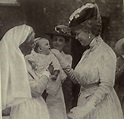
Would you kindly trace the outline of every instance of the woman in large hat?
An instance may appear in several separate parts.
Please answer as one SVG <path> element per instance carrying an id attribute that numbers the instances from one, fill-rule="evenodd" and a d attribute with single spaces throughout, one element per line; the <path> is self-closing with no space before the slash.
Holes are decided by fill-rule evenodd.
<path id="1" fill-rule="evenodd" d="M 72 29 L 76 35 L 76 39 L 78 39 L 83 46 L 85 46 L 89 45 L 90 47 L 89 49 L 85 51 L 81 59 L 77 65 L 75 69 L 76 70 L 71 69 L 67 62 L 62 59 L 60 54 L 59 51 L 55 50 L 53 51 L 56 56 L 60 62 L 61 65 L 64 70 L 69 77 L 73 80 L 77 81 L 81 86 L 77 107 L 74 107 L 69 115 L 69 117 L 70 117 L 74 119 L 123 119 L 123 115 L 120 103 L 118 98 L 113 87 L 114 85 L 115 80 L 116 62 L 116 56 L 112 49 L 103 41 L 100 35 L 101 31 L 101 20 L 98 7 L 95 3 L 87 3 L 73 13 L 70 18 L 69 25 Z"/>
<path id="2" fill-rule="evenodd" d="M 115 79 L 115 83 L 116 81 L 115 85 L 115 89 L 120 100 L 123 112 L 124 114 L 124 38 L 123 38 L 118 41 L 117 42 L 115 45 L 115 50 L 118 56 L 117 61 L 117 65 Z"/>
<path id="3" fill-rule="evenodd" d="M 50 114 L 50 118 L 53 119 L 67 119 L 64 96 L 65 96 L 65 99 L 69 101 L 69 102 L 66 103 L 67 105 L 66 106 L 72 106 L 70 105 L 72 104 L 68 105 L 69 104 L 67 103 L 71 103 L 71 99 L 70 100 L 71 94 L 71 88 L 68 88 L 71 87 L 71 83 L 70 81 L 66 81 L 63 89 L 65 89 L 62 91 L 63 80 L 64 82 L 66 78 L 67 77 L 63 70 L 61 70 L 59 77 L 60 78 L 56 81 L 61 82 L 57 84 L 60 84 L 60 89 L 59 87 L 58 92 L 55 96 L 49 95 L 48 96 L 46 99 L 46 100 Z M 72 37 L 71 34 L 71 29 L 68 27 L 64 25 L 58 25 L 57 27 L 56 25 L 54 32 L 48 33 L 46 34 L 50 36 L 50 39 L 52 43 L 53 48 L 59 50 L 61 53 L 62 58 L 63 58 L 68 62 L 70 67 L 71 67 L 72 61 L 72 56 L 68 54 L 65 53 L 64 50 L 65 47 Z M 67 86 L 68 84 L 68 86 L 69 87 L 65 87 L 65 85 Z M 63 91 L 65 95 L 63 96 Z M 65 91 L 66 89 L 66 93 Z"/>
<path id="4" fill-rule="evenodd" d="M 71 67 L 72 61 L 72 56 L 68 54 L 66 54 L 64 50 L 65 50 L 65 48 L 70 41 L 70 40 L 74 38 L 75 37 L 71 35 L 71 30 L 68 26 L 62 25 L 57 25 L 55 28 L 54 32 L 48 33 L 45 34 L 49 35 L 52 42 L 52 45 L 53 49 L 56 49 L 60 51 L 62 56 L 65 58 L 70 65 Z"/>

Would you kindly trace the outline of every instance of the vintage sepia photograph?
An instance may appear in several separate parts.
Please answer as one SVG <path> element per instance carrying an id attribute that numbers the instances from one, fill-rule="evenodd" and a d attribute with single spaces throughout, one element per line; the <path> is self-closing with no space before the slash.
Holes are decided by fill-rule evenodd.
<path id="1" fill-rule="evenodd" d="M 124 44 L 124 0 L 0 0 L 0 119 L 124 119 Z"/>

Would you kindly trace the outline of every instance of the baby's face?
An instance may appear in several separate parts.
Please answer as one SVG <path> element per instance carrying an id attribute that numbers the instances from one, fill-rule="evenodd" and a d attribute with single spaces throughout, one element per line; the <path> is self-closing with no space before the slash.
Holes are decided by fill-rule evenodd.
<path id="1" fill-rule="evenodd" d="M 42 54 L 49 55 L 50 53 L 50 48 L 49 41 L 46 39 L 41 39 L 39 43 L 39 47 L 41 48 L 42 52 Z"/>

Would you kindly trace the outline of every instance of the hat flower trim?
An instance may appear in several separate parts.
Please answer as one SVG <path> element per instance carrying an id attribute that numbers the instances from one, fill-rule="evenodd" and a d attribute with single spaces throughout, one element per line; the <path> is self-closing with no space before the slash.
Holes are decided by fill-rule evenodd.
<path id="1" fill-rule="evenodd" d="M 78 18 L 81 11 L 86 8 L 91 8 L 95 7 L 95 5 L 91 3 L 86 3 L 88 4 L 84 5 L 80 8 L 79 8 L 73 12 L 69 19 L 69 23 L 70 22 L 75 18 Z"/>
<path id="2" fill-rule="evenodd" d="M 55 31 L 58 33 L 66 34 L 71 35 L 70 31 L 65 28 L 63 28 L 55 27 Z"/>

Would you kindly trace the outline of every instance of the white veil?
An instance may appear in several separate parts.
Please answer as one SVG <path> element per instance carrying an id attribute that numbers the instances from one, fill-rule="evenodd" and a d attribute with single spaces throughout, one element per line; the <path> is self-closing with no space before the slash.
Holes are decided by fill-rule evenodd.
<path id="1" fill-rule="evenodd" d="M 1 89 L 2 107 L 2 109 L 6 109 L 4 108 L 10 107 L 23 102 L 29 98 L 31 98 L 31 94 L 30 87 L 28 79 L 28 74 L 27 72 L 25 60 L 23 55 L 19 48 L 19 45 L 22 44 L 33 31 L 33 30 L 30 26 L 24 25 L 20 25 L 22 26 L 17 26 L 11 29 L 5 34 L 0 42 L 0 71 Z"/>

